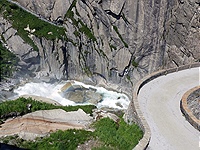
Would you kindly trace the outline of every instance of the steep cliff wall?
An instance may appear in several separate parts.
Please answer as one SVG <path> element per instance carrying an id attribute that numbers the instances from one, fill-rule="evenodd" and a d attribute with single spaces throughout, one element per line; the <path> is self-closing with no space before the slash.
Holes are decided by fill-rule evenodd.
<path id="1" fill-rule="evenodd" d="M 65 72 L 64 68 L 65 64 L 63 56 L 62 47 L 63 42 L 59 40 L 55 41 L 48 40 L 44 38 L 38 38 L 33 35 L 31 37 L 38 49 L 37 51 L 29 44 L 25 42 L 23 38 L 22 38 L 17 34 L 17 30 L 13 28 L 11 23 L 2 17 L 0 17 L 1 26 L 0 27 L 1 39 L 4 43 L 4 46 L 9 50 L 15 54 L 21 60 L 18 62 L 17 69 L 18 71 L 15 75 L 16 78 L 20 78 L 26 77 L 24 78 L 41 77 L 48 76 L 51 78 L 59 79 L 65 77 Z"/>
<path id="2" fill-rule="evenodd" d="M 165 27 L 166 28 L 165 37 L 167 40 L 168 45 L 169 45 L 166 51 L 167 62 L 169 67 L 174 66 L 178 66 L 182 64 L 185 64 L 190 63 L 196 61 L 200 61 L 200 8 L 200 1 L 198 0 L 178 0 L 180 1 L 176 1 L 176 4 L 171 11 L 171 13 L 168 21 L 166 22 Z M 171 63 L 173 62 L 174 64 Z"/>
<path id="3" fill-rule="evenodd" d="M 67 78 L 80 79 L 80 75 L 86 74 L 91 77 L 100 77 L 115 83 L 130 86 L 143 76 L 157 70 L 194 62 L 200 60 L 199 43 L 200 36 L 199 32 L 200 4 L 199 0 L 182 0 L 184 1 L 174 0 L 170 1 L 166 0 L 120 0 L 116 1 L 112 0 L 70 0 L 66 1 L 60 0 L 45 0 L 41 1 L 29 0 L 15 0 L 23 7 L 45 19 L 65 28 L 66 38 L 57 38 L 53 40 L 40 37 L 34 34 L 31 38 L 38 50 L 39 51 L 33 51 L 34 48 L 27 44 L 16 35 L 17 31 L 12 29 L 12 23 L 4 18 L 4 21 L 11 26 L 9 30 L 5 29 L 6 24 L 1 24 L 1 32 L 5 38 L 4 43 L 7 44 L 10 50 L 17 54 L 23 50 L 24 54 L 19 54 L 23 61 L 26 65 L 33 75 L 39 77 L 46 76 L 58 79 Z M 10 40 L 17 37 L 18 42 L 9 42 L 5 37 L 12 33 Z M 25 53 L 28 57 L 27 61 L 22 57 Z"/>

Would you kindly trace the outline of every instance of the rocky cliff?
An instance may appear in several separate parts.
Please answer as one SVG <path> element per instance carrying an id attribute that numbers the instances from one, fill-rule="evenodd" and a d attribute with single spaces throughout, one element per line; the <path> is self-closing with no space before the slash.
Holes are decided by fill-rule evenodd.
<path id="1" fill-rule="evenodd" d="M 60 37 L 50 38 L 43 36 L 36 32 L 41 28 L 34 29 L 27 21 L 27 28 L 23 30 L 29 33 L 29 38 L 32 42 L 28 42 L 18 34 L 19 30 L 13 22 L 5 12 L 1 10 L 0 25 L 1 41 L 6 47 L 20 58 L 17 75 L 30 77 L 60 79 L 75 79 L 84 80 L 85 75 L 96 79 L 101 78 L 114 83 L 130 86 L 147 74 L 162 68 L 167 68 L 200 61 L 200 4 L 200 0 L 139 0 L 120 0 L 116 1 L 112 0 L 42 0 L 16 0 L 17 4 L 44 21 L 48 22 L 59 28 L 64 28 L 64 35 Z M 10 4 L 11 13 L 17 7 Z M 48 31 L 48 36 L 56 34 L 52 31 Z"/>

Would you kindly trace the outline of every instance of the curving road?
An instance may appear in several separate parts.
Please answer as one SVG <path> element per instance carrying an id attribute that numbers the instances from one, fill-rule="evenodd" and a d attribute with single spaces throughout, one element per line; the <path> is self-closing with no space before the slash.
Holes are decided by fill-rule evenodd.
<path id="1" fill-rule="evenodd" d="M 139 104 L 142 112 L 150 127 L 151 131 L 151 138 L 150 143 L 147 149 L 150 150 L 200 150 L 199 143 L 200 132 L 190 125 L 188 121 L 187 122 L 180 110 L 180 102 L 181 98 L 185 92 L 194 87 L 200 84 L 200 67 L 198 68 L 194 68 L 181 71 L 173 73 L 163 76 L 157 78 L 142 87 L 139 93 L 138 98 Z"/>

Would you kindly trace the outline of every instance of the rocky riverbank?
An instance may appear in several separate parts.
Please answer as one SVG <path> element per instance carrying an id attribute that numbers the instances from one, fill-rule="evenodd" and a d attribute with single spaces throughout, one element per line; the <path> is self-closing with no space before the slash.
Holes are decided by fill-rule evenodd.
<path id="1" fill-rule="evenodd" d="M 114 112 L 97 109 L 93 109 L 93 113 L 91 114 L 87 114 L 81 109 L 76 110 L 78 111 L 71 111 L 67 112 L 62 109 L 53 109 L 51 110 L 40 110 L 30 113 L 24 115 L 12 116 L 11 116 L 7 119 L 1 123 L 0 134 L 0 142 L 2 142 L 10 145 L 21 146 L 18 144 L 24 140 L 28 142 L 27 140 L 31 140 L 37 141 L 38 139 L 37 137 L 41 137 L 39 139 L 41 139 L 44 137 L 49 137 L 49 135 L 60 130 L 79 129 L 73 131 L 77 133 L 80 129 L 94 132 L 94 129 L 92 125 L 91 127 L 91 123 L 98 121 L 103 118 L 109 118 L 115 122 L 115 123 L 119 125 L 120 119 L 118 115 L 120 116 L 124 113 L 121 111 L 112 111 Z M 80 144 L 79 148 L 88 146 L 87 143 L 92 143 L 89 147 L 94 146 L 99 146 L 103 143 L 101 142 L 92 138 L 90 140 L 84 144 Z M 1 116 L 1 120 L 2 118 L 4 116 Z M 51 102 L 50 99 L 49 102 Z M 53 100 L 52 103 L 54 103 Z M 35 103 L 32 104 L 35 105 Z M 32 109 L 32 107 L 29 108 Z"/>
<path id="2" fill-rule="evenodd" d="M 37 137 L 41 137 L 45 136 L 50 133 L 54 132 L 58 130 L 79 129 L 87 129 L 88 127 L 92 122 L 92 117 L 91 117 L 85 113 L 81 108 L 77 111 L 67 112 L 61 109 L 54 109 L 52 110 L 42 110 L 27 114 L 23 116 L 12 119 L 10 119 L 6 120 L 4 124 L 1 124 L 0 135 L 0 137 L 17 135 L 21 138 L 27 140 L 33 140 Z"/>
<path id="3" fill-rule="evenodd" d="M 67 112 L 65 113 L 61 110 L 56 110 L 46 111 L 42 110 L 37 112 L 31 113 L 23 116 L 19 115 L 13 115 L 14 119 L 7 117 L 10 120 L 6 120 L 4 124 L 1 125 L 0 136 L 8 136 L 17 134 L 21 138 L 34 140 L 33 139 L 38 136 L 44 136 L 59 129 L 69 129 L 73 128 L 80 129 L 87 129 L 88 125 L 95 121 L 99 120 L 101 118 L 108 117 L 117 122 L 119 121 L 119 118 L 111 112 L 117 113 L 121 112 L 124 113 L 128 106 L 129 102 L 128 98 L 125 94 L 112 91 L 108 91 L 102 87 L 98 87 L 93 86 L 84 84 L 76 81 L 66 81 L 59 85 L 47 83 L 25 83 L 23 86 L 15 85 L 17 89 L 11 88 L 13 89 L 6 91 L 8 92 L 18 94 L 21 90 L 22 94 L 17 96 L 27 98 L 31 98 L 41 102 L 49 103 L 57 106 L 61 106 L 58 99 L 59 99 L 58 95 L 64 100 L 70 99 L 75 104 L 87 104 L 89 103 L 98 106 L 98 103 L 103 101 L 105 99 L 109 100 L 102 105 L 99 109 L 94 110 L 93 114 L 93 118 L 89 116 L 80 110 L 76 112 Z M 46 94 L 46 97 L 41 96 L 37 96 L 38 91 L 43 94 Z M 32 95 L 25 94 L 23 93 L 27 91 L 33 91 Z M 87 127 L 83 124 L 83 120 L 87 121 Z M 76 122 L 72 124 L 69 120 L 76 120 Z M 26 84 L 28 88 L 23 88 Z M 29 86 L 31 85 L 35 85 L 35 87 Z M 65 115 L 65 119 L 61 118 Z M 88 119 L 84 119 L 85 117 L 89 117 Z M 42 84 L 45 86 L 42 89 Z M 101 86 L 104 84 L 101 82 Z M 105 95 L 108 95 L 107 99 Z M 85 98 L 87 101 L 86 103 Z M 31 102 L 30 107 L 31 109 Z M 57 122 L 56 117 L 58 120 Z"/>

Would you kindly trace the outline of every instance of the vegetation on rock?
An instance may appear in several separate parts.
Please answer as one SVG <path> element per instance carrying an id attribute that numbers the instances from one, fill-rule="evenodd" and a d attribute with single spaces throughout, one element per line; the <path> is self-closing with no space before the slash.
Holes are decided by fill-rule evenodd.
<path id="1" fill-rule="evenodd" d="M 0 141 L 7 144 L 11 144 L 10 141 L 14 141 L 15 145 L 22 148 L 31 149 L 38 149 L 43 150 L 50 149 L 55 150 L 68 149 L 72 150 L 77 148 L 78 145 L 82 144 L 91 139 L 96 139 L 101 143 L 98 147 L 94 147 L 93 150 L 106 149 L 124 149 L 128 150 L 133 148 L 139 141 L 142 138 L 143 134 L 137 125 L 134 124 L 130 125 L 128 124 L 122 119 L 117 123 L 112 120 L 108 118 L 102 118 L 90 126 L 96 130 L 94 132 L 82 130 L 78 130 L 72 129 L 64 131 L 60 130 L 49 135 L 44 137 L 37 138 L 33 141 L 27 141 L 20 138 L 16 135 L 14 136 L 0 137 Z M 71 111 L 76 110 L 79 108 L 83 109 L 87 113 L 91 113 L 95 106 L 90 105 L 82 106 L 55 106 L 51 104 L 43 103 L 33 100 L 30 98 L 27 99 L 23 98 L 18 98 L 17 100 L 11 101 L 7 101 L 0 104 L 0 115 L 6 114 L 13 111 L 17 112 L 21 112 L 28 113 L 26 105 L 30 103 L 32 104 L 31 112 L 38 110 L 50 109 L 59 108 L 63 109 L 66 111 Z"/>
<path id="2" fill-rule="evenodd" d="M 93 137 L 93 133 L 91 131 L 79 130 L 71 129 L 69 130 L 63 131 L 59 130 L 56 132 L 52 133 L 48 136 L 44 137 L 39 137 L 37 138 L 33 141 L 27 141 L 22 139 L 17 136 L 9 136 L 4 138 L 0 138 L 0 141 L 5 142 L 3 143 L 9 144 L 9 142 L 13 140 L 15 144 L 15 146 L 31 150 L 54 150 L 63 150 L 67 149 L 71 150 L 75 150 L 79 144 L 83 144 L 86 141 Z"/>
<path id="3" fill-rule="evenodd" d="M 50 40 L 61 39 L 65 37 L 65 30 L 63 27 L 59 27 L 52 24 L 46 22 L 27 12 L 15 4 L 9 2 L 5 0 L 1 0 L 0 7 L 0 13 L 2 13 L 4 18 L 5 18 L 10 21 L 10 22 L 12 25 L 12 27 L 16 29 L 19 36 L 22 37 L 25 42 L 31 45 L 34 49 L 34 50 L 38 50 L 37 46 L 34 43 L 29 36 L 30 34 L 29 32 L 24 30 L 24 28 L 27 28 L 28 24 L 30 29 L 35 29 L 35 32 L 31 33 L 32 34 L 36 36 L 41 38 L 43 37 Z"/>
<path id="4" fill-rule="evenodd" d="M 76 20 L 74 17 L 74 13 L 72 9 L 75 8 L 76 8 L 76 4 L 77 0 L 74 0 L 68 10 L 65 15 L 65 19 L 66 18 L 72 19 L 71 20 L 74 26 L 75 26 L 79 29 L 77 30 L 75 30 L 74 33 L 75 36 L 80 36 L 82 33 L 86 35 L 90 40 L 95 41 L 96 41 L 96 39 L 94 35 L 91 30 L 87 27 L 87 25 L 83 23 L 80 19 Z M 76 13 L 79 17 L 80 16 L 77 10 L 76 9 Z"/>
<path id="5" fill-rule="evenodd" d="M 109 149 L 130 150 L 137 145 L 140 139 L 142 138 L 143 134 L 140 128 L 135 124 L 130 125 L 125 122 L 121 117 L 121 119 L 119 123 L 117 123 L 112 120 L 108 118 L 104 118 L 94 124 L 95 129 L 95 135 L 105 144 L 98 148 L 96 149 L 102 149 L 104 148 Z"/>
<path id="6" fill-rule="evenodd" d="M 109 44 L 109 45 L 112 51 L 113 49 L 116 50 L 117 50 L 117 47 L 111 44 Z"/>
<path id="7" fill-rule="evenodd" d="M 89 131 L 72 129 L 64 131 L 59 130 L 59 131 L 52 133 L 49 135 L 45 137 L 36 138 L 34 141 L 28 141 L 21 139 L 18 137 L 9 136 L 4 138 L 0 138 L 0 141 L 2 141 L 5 143 L 10 143 L 8 142 L 16 138 L 15 143 L 15 145 L 19 147 L 28 149 L 32 150 L 37 149 L 44 150 L 49 149 L 56 150 L 67 149 L 74 150 L 76 149 L 78 145 L 82 144 L 91 139 L 95 139 L 101 141 L 99 147 L 94 147 L 93 150 L 107 149 L 124 150 L 130 150 L 137 145 L 137 144 L 144 134 L 142 132 L 137 125 L 133 124 L 134 125 L 127 125 L 122 118 L 119 124 L 108 118 L 104 118 L 97 121 L 94 125 L 95 131 L 93 132 Z"/>
<path id="8" fill-rule="evenodd" d="M 135 63 L 135 59 L 133 60 L 132 61 L 132 66 L 136 67 L 137 68 L 139 64 L 136 62 Z"/>
<path id="9" fill-rule="evenodd" d="M 14 70 L 15 71 L 16 69 L 16 65 L 18 61 L 18 58 L 12 53 L 4 47 L 3 46 L 1 42 L 0 43 L 0 83 L 4 78 L 12 76 Z"/>
<path id="10" fill-rule="evenodd" d="M 83 109 L 86 113 L 91 114 L 92 114 L 92 109 L 96 108 L 97 107 L 93 105 L 89 105 L 71 106 L 55 106 L 55 105 L 43 102 L 41 102 L 34 100 L 31 98 L 25 98 L 21 97 L 16 100 L 8 101 L 7 101 L 0 104 L 0 115 L 1 119 L 4 119 L 4 115 L 5 116 L 10 113 L 15 112 L 22 115 L 39 110 L 43 110 L 58 109 L 62 109 L 68 112 L 71 111 L 75 111 L 79 109 L 79 108 Z M 28 104 L 31 104 L 31 110 L 28 110 L 27 107 Z"/>
<path id="11" fill-rule="evenodd" d="M 117 26 L 113 26 L 113 28 L 117 34 L 120 39 L 123 43 L 126 48 L 128 48 L 128 45 L 124 40 L 121 34 L 120 34 L 118 29 Z"/>
<path id="12" fill-rule="evenodd" d="M 90 131 L 81 130 L 69 129 L 71 130 L 62 131 L 60 130 L 54 133 L 51 133 L 49 137 L 41 138 L 37 138 L 39 139 L 34 142 L 30 141 L 29 142 L 25 142 L 20 146 L 22 146 L 31 150 L 39 149 L 42 150 L 48 150 L 46 149 L 53 150 L 65 150 L 63 149 L 75 150 L 79 144 L 83 144 L 86 141 L 93 137 L 93 133 Z"/>

